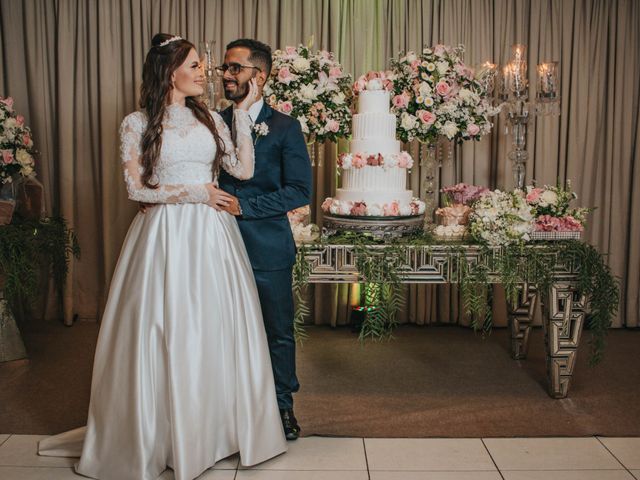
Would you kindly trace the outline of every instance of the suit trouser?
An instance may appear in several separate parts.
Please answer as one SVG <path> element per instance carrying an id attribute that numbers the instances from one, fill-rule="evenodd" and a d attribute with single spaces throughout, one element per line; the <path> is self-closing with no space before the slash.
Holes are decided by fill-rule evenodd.
<path id="1" fill-rule="evenodd" d="M 293 400 L 292 393 L 299 391 L 299 385 L 296 374 L 295 355 L 295 344 L 293 323 L 294 311 L 294 305 L 292 289 L 292 267 L 283 270 L 269 271 L 254 270 L 254 274 L 262 310 L 273 370 L 278 405 L 280 409 L 289 409 L 293 407 Z"/>

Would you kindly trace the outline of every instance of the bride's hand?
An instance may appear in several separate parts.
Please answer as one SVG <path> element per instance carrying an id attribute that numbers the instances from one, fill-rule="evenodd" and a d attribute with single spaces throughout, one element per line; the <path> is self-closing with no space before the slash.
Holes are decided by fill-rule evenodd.
<path id="1" fill-rule="evenodd" d="M 212 183 L 206 184 L 206 188 L 209 194 L 209 199 L 207 205 L 219 211 L 221 211 L 229 206 L 233 201 L 233 197 L 229 194 L 222 190 L 218 188 Z"/>
<path id="2" fill-rule="evenodd" d="M 237 104 L 237 108 L 245 111 L 249 110 L 250 106 L 258 100 L 259 92 L 256 78 L 249 79 L 249 91 L 245 98 L 241 102 Z"/>

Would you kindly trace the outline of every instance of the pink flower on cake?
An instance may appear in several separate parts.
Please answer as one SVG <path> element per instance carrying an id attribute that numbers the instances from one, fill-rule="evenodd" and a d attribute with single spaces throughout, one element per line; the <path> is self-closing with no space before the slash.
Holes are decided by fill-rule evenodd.
<path id="1" fill-rule="evenodd" d="M 411 156 L 406 152 L 402 151 L 398 156 L 398 166 L 401 168 L 411 168 L 413 165 L 413 160 Z"/>
<path id="2" fill-rule="evenodd" d="M 10 150 L 2 150 L 2 157 L 3 163 L 8 164 L 9 164 L 13 163 L 14 159 L 13 154 Z"/>
<path id="3" fill-rule="evenodd" d="M 367 210 L 366 203 L 362 202 L 354 202 L 354 203 L 351 209 L 351 215 L 358 216 L 365 216 Z"/>
<path id="4" fill-rule="evenodd" d="M 358 93 L 366 89 L 367 80 L 362 77 L 361 77 L 354 83 L 353 90 L 357 93 Z"/>
<path id="5" fill-rule="evenodd" d="M 357 153 L 353 154 L 352 162 L 352 166 L 355 168 L 363 168 L 367 163 L 366 159 L 365 159 L 361 153 Z"/>
<path id="6" fill-rule="evenodd" d="M 372 166 L 379 166 L 383 164 L 383 158 L 381 154 L 377 154 L 379 155 L 370 155 L 368 156 L 366 161 L 367 165 Z"/>
<path id="7" fill-rule="evenodd" d="M 443 97 L 447 97 L 451 92 L 451 85 L 449 85 L 446 81 L 440 80 L 436 85 L 435 89 L 438 94 Z"/>
<path id="8" fill-rule="evenodd" d="M 473 123 L 470 123 L 467 127 L 467 132 L 470 136 L 474 136 L 478 134 L 480 131 L 480 127 L 477 125 Z"/>
<path id="9" fill-rule="evenodd" d="M 389 204 L 385 204 L 383 208 L 385 217 L 386 216 L 398 216 L 400 212 L 400 209 L 398 201 L 394 201 Z"/>
<path id="10" fill-rule="evenodd" d="M 397 108 L 406 108 L 408 105 L 410 97 L 407 94 L 403 92 L 402 94 L 394 96 L 392 100 L 392 104 Z"/>
<path id="11" fill-rule="evenodd" d="M 436 122 L 436 115 L 433 113 L 427 110 L 417 110 L 416 114 L 423 124 L 430 126 L 431 125 Z"/>
<path id="12" fill-rule="evenodd" d="M 330 208 L 333 201 L 334 200 L 330 197 L 327 197 L 323 203 L 322 202 L 321 208 L 324 212 L 329 211 Z"/>

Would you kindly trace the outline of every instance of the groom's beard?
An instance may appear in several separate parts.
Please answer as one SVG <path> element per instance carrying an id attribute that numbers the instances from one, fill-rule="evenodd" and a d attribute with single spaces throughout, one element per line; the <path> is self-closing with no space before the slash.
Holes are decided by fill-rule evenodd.
<path id="1" fill-rule="evenodd" d="M 224 80 L 223 83 L 225 98 L 236 103 L 240 102 L 248 95 L 249 91 L 249 83 L 248 81 L 241 84 L 234 80 Z M 231 89 L 227 88 L 231 86 Z"/>

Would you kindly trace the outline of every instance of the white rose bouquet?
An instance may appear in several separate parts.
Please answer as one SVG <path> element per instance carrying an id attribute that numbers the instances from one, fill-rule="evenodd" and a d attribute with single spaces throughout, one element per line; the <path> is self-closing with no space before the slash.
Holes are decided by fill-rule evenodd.
<path id="1" fill-rule="evenodd" d="M 528 204 L 522 191 L 504 192 L 499 190 L 495 190 L 483 194 L 475 204 L 469 219 L 469 229 L 472 236 L 476 241 L 493 246 L 501 246 L 529 241 L 530 235 L 534 228 L 533 222 L 535 210 Z"/>
<path id="2" fill-rule="evenodd" d="M 11 97 L 5 98 L 0 97 L 0 186 L 11 182 L 18 177 L 31 177 L 35 175 L 34 168 L 35 164 L 33 156 L 35 152 L 30 130 L 24 123 L 24 117 L 21 115 L 17 115 L 13 109 L 13 100 Z"/>
<path id="3" fill-rule="evenodd" d="M 478 140 L 490 131 L 493 125 L 488 118 L 498 113 L 498 109 L 492 107 L 483 83 L 475 75 L 473 70 L 466 66 L 462 59 L 465 48 L 461 45 L 456 48 L 442 45 L 437 45 L 431 48 L 425 48 L 421 53 L 409 52 L 392 61 L 392 70 L 391 77 L 394 82 L 394 89 L 392 93 L 392 111 L 398 116 L 397 135 L 402 141 L 407 142 L 416 139 L 422 142 L 432 142 L 440 135 L 459 142 L 466 140 Z"/>
<path id="4" fill-rule="evenodd" d="M 296 47 L 289 46 L 282 50 L 276 50 L 273 55 L 273 66 L 270 78 L 265 87 L 264 92 L 268 104 L 278 111 L 297 118 L 308 141 L 323 142 L 327 140 L 336 142 L 338 138 L 350 136 L 351 124 L 352 77 L 343 71 L 342 67 L 334 58 L 334 54 L 324 50 L 312 52 L 308 46 L 300 45 Z"/>

